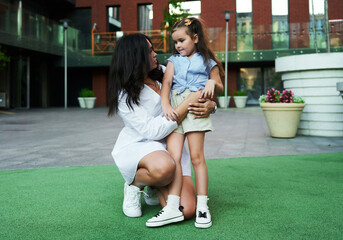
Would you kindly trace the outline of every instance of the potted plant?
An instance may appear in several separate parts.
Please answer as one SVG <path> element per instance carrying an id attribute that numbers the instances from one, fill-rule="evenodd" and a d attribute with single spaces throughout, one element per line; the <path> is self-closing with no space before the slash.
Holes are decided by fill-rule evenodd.
<path id="1" fill-rule="evenodd" d="M 218 101 L 220 109 L 221 108 L 225 108 L 225 88 L 221 95 L 217 96 Z M 229 92 L 228 90 L 227 101 L 227 107 L 228 107 L 231 97 L 229 96 Z"/>
<path id="2" fill-rule="evenodd" d="M 283 138 L 292 138 L 296 136 L 296 134 L 302 112 L 305 106 L 304 100 L 300 97 L 295 95 L 291 90 L 285 90 L 281 92 L 273 88 L 267 91 L 267 95 L 262 95 L 259 99 L 260 105 L 264 113 L 265 118 L 272 137 Z"/>
<path id="3" fill-rule="evenodd" d="M 247 96 L 247 92 L 245 91 L 235 91 L 233 95 L 233 97 L 235 104 L 237 108 L 244 108 L 246 106 L 247 98 L 248 98 Z"/>
<path id="4" fill-rule="evenodd" d="M 89 109 L 94 108 L 94 103 L 95 105 L 96 98 L 93 91 L 87 88 L 85 88 L 81 89 L 79 96 L 81 96 L 78 98 L 79 102 L 81 108 L 87 108 Z"/>

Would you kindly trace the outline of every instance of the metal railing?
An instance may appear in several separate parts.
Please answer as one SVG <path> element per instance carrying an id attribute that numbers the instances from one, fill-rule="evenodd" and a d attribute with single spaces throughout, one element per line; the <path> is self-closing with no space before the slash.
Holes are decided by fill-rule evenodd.
<path id="1" fill-rule="evenodd" d="M 116 43 L 124 34 L 141 33 L 147 35 L 151 39 L 154 50 L 158 52 L 167 52 L 168 50 L 166 31 L 157 30 L 137 31 L 131 31 L 121 32 L 123 31 L 115 32 L 97 32 L 96 28 L 92 28 L 92 55 L 108 53 L 112 53 L 115 47 Z"/>

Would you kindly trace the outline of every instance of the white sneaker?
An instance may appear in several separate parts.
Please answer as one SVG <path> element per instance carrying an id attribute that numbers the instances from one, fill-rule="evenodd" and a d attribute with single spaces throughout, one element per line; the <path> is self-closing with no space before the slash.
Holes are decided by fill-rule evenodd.
<path id="1" fill-rule="evenodd" d="M 124 191 L 123 210 L 124 214 L 129 217 L 139 217 L 142 215 L 141 206 L 141 192 L 139 188 L 135 186 L 131 185 L 128 185 L 125 181 L 124 187 Z"/>
<path id="2" fill-rule="evenodd" d="M 181 210 L 175 210 L 168 207 L 164 207 L 160 212 L 146 222 L 146 226 L 149 227 L 157 227 L 165 225 L 172 223 L 179 222 L 184 220 L 184 218 L 183 214 Z"/>
<path id="3" fill-rule="evenodd" d="M 144 197 L 146 204 L 151 206 L 158 205 L 160 204 L 157 193 L 157 189 L 154 189 L 149 186 L 147 186 L 146 193 L 145 192 Z"/>
<path id="4" fill-rule="evenodd" d="M 196 212 L 196 216 L 195 227 L 200 228 L 208 228 L 212 226 L 211 215 L 209 209 L 207 209 L 203 208 L 205 209 L 197 209 Z"/>

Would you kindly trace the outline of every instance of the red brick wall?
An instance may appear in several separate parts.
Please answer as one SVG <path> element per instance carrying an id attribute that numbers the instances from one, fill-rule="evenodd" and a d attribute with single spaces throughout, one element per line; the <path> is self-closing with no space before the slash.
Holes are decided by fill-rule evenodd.
<path id="1" fill-rule="evenodd" d="M 98 31 L 103 32 L 107 31 L 107 7 L 109 6 L 120 5 L 120 15 L 122 27 L 122 31 L 137 31 L 138 27 L 138 4 L 144 4 L 153 3 L 153 29 L 160 29 L 160 26 L 163 20 L 163 11 L 168 5 L 168 0 L 99 0 L 95 1 L 87 0 L 76 0 L 76 7 L 92 7 L 92 24 L 97 23 Z"/>
<path id="2" fill-rule="evenodd" d="M 308 48 L 309 46 L 309 34 L 308 30 L 309 14 L 309 1 L 307 0 L 301 0 L 303 1 L 295 0 L 289 0 L 289 17 L 290 39 L 290 48 Z"/>
<path id="3" fill-rule="evenodd" d="M 328 0 L 329 14 L 329 19 L 343 19 L 343 1 L 341 0 L 330 0 L 329 2 Z"/>
<path id="4" fill-rule="evenodd" d="M 252 1 L 253 13 L 253 25 L 254 35 L 253 42 L 254 48 L 255 50 L 270 49 L 272 48 L 272 39 L 270 34 L 263 34 L 266 32 L 271 32 L 272 15 L 271 8 L 271 0 L 261 0 L 257 1 Z"/>
<path id="5" fill-rule="evenodd" d="M 236 6 L 235 5 L 235 0 L 218 0 L 214 1 L 208 0 L 202 0 L 201 3 L 201 17 L 206 23 L 207 27 L 221 27 L 225 29 L 225 16 L 223 12 L 222 14 L 222 11 L 227 10 L 231 10 L 235 11 Z M 229 22 L 230 26 L 235 26 L 236 23 L 235 18 L 235 14 L 231 14 L 230 16 L 230 20 Z"/>

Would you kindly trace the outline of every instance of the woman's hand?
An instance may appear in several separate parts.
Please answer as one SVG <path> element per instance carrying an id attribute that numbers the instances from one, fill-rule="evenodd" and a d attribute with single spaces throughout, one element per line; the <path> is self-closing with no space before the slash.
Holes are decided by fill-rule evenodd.
<path id="1" fill-rule="evenodd" d="M 206 84 L 204 89 L 202 91 L 201 98 L 212 99 L 214 97 L 214 93 L 216 84 L 216 81 L 211 79 L 209 79 Z"/>
<path id="2" fill-rule="evenodd" d="M 199 97 L 198 102 L 190 103 L 189 106 L 188 111 L 196 116 L 194 117 L 197 118 L 205 118 L 209 117 L 210 114 L 213 113 L 214 110 L 216 106 L 216 103 L 208 99 L 200 98 Z"/>

